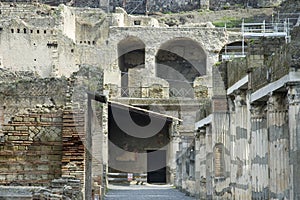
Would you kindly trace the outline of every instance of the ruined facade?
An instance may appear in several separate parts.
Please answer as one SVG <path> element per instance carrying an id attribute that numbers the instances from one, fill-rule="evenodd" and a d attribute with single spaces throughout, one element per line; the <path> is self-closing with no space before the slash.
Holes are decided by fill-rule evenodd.
<path id="1" fill-rule="evenodd" d="M 297 162 L 298 148 L 296 143 L 297 137 L 297 123 L 299 112 L 297 105 L 297 94 L 299 82 L 299 45 L 298 40 L 299 30 L 297 26 L 292 33 L 291 43 L 287 44 L 281 38 L 262 38 L 251 42 L 247 57 L 224 62 L 214 68 L 214 89 L 212 101 L 212 112 L 195 124 L 195 143 L 193 147 L 196 151 L 195 187 L 195 194 L 201 199 L 299 199 Z"/>
<path id="2" fill-rule="evenodd" d="M 246 60 L 227 62 L 217 66 L 222 50 L 227 44 L 244 43 L 241 33 L 215 27 L 209 23 L 191 27 L 169 27 L 148 16 L 129 16 L 123 8 L 116 8 L 114 13 L 109 14 L 98 8 L 84 8 L 61 5 L 54 7 L 44 4 L 18 3 L 14 5 L 3 3 L 0 8 L 2 17 L 0 23 L 0 150 L 0 182 L 4 189 L 8 187 L 22 198 L 26 196 L 30 199 L 56 198 L 87 199 L 92 195 L 103 195 L 107 182 L 113 179 L 114 173 L 131 173 L 146 174 L 148 183 L 161 182 L 170 183 L 192 195 L 202 198 L 246 199 L 257 198 L 297 198 L 297 145 L 291 137 L 297 137 L 296 119 L 289 115 L 297 115 L 297 87 L 293 84 L 298 82 L 296 51 L 287 51 L 298 47 L 285 45 L 285 39 L 253 41 Z M 284 61 L 288 69 L 283 72 L 285 76 L 269 75 L 275 71 L 263 68 L 262 63 L 279 68 Z M 87 91 L 105 95 L 109 102 L 92 101 L 89 106 Z M 266 84 L 259 85 L 258 75 L 249 76 L 253 73 L 263 74 L 256 70 L 268 72 Z M 160 157 L 164 167 L 147 165 L 155 157 Z M 165 178 L 159 180 L 150 171 L 160 173 Z M 279 157 L 282 163 L 271 162 L 270 158 Z M 290 40 L 297 41 L 296 30 Z M 0 193 L 9 197 L 14 192 Z M 273 184 L 275 179 L 281 184 Z M 240 67 L 244 70 L 231 70 Z M 157 134 L 151 136 L 151 130 Z M 284 100 L 290 100 L 288 105 Z"/>
<path id="3" fill-rule="evenodd" d="M 228 9 L 244 7 L 253 7 L 257 8 L 268 7 L 275 7 L 280 5 L 285 0 L 251 0 L 253 1 L 245 0 L 174 0 L 170 1 L 150 0 L 85 0 L 87 1 L 79 0 L 40 0 L 38 1 L 32 1 L 33 2 L 37 2 L 43 4 L 47 4 L 53 6 L 57 6 L 63 4 L 70 6 L 79 7 L 101 8 L 107 12 L 114 12 L 117 7 L 121 7 L 131 14 L 153 14 L 157 12 L 169 13 L 171 12 L 175 13 L 184 11 L 188 11 L 200 9 L 204 10 L 208 9 L 213 10 Z M 13 3 L 18 2 L 26 3 L 31 2 L 27 0 L 20 0 L 16 1 L 10 0 L 4 0 L 1 2 L 9 2 Z"/>

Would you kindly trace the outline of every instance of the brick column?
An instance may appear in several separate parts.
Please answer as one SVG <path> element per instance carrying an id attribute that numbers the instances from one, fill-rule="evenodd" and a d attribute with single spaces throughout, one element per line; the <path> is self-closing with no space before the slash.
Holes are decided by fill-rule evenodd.
<path id="1" fill-rule="evenodd" d="M 260 103 L 254 104 L 251 107 L 251 128 L 250 149 L 251 169 L 250 167 L 251 174 L 250 178 L 252 191 L 252 199 L 269 199 L 269 177 L 268 162 L 269 158 L 268 151 L 268 136 L 266 114 L 266 105 L 264 101 Z"/>
<path id="2" fill-rule="evenodd" d="M 270 194 L 269 198 L 276 199 L 289 199 L 289 151 L 289 138 L 288 125 L 287 110 L 285 94 L 272 94 L 268 101 L 268 107 L 267 118 L 268 122 L 269 142 L 269 170 L 270 177 L 269 181 L 270 189 Z"/>
<path id="3" fill-rule="evenodd" d="M 289 122 L 289 128 L 290 134 L 289 132 L 290 142 L 290 182 L 291 180 L 290 187 L 290 195 L 289 199 L 300 199 L 300 140 L 300 104 L 300 84 L 294 84 L 289 86 L 288 91 L 288 102 L 289 106 L 288 110 Z"/>

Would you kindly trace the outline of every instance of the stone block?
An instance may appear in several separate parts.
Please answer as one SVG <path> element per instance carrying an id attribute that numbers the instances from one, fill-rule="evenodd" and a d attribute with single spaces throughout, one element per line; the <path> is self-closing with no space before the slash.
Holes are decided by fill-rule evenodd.
<path id="1" fill-rule="evenodd" d="M 51 151 L 52 150 L 51 146 L 41 146 L 41 151 Z"/>
<path id="2" fill-rule="evenodd" d="M 28 130 L 28 126 L 17 126 L 16 125 L 15 130 L 20 131 L 27 131 Z"/>
<path id="3" fill-rule="evenodd" d="M 18 136 L 8 136 L 8 140 L 13 141 L 19 140 L 21 138 Z"/>
<path id="4" fill-rule="evenodd" d="M 42 117 L 41 118 L 41 122 L 52 122 L 52 118 Z"/>
<path id="5" fill-rule="evenodd" d="M 24 165 L 24 170 L 26 171 L 30 171 L 35 170 L 31 164 L 28 163 Z"/>
<path id="6" fill-rule="evenodd" d="M 63 147 L 61 146 L 52 146 L 52 150 L 57 151 L 62 151 Z"/>
<path id="7" fill-rule="evenodd" d="M 24 179 L 24 175 L 19 174 L 18 176 L 17 174 L 17 179 L 19 180 L 23 180 Z"/>
<path id="8" fill-rule="evenodd" d="M 5 181 L 6 179 L 6 175 L 2 175 L 1 173 L 0 177 L 0 181 Z"/>
<path id="9" fill-rule="evenodd" d="M 62 157 L 61 155 L 49 155 L 49 160 L 56 161 L 61 161 Z"/>
<path id="10" fill-rule="evenodd" d="M 55 122 L 62 122 L 62 118 L 53 118 L 52 121 Z"/>
<path id="11" fill-rule="evenodd" d="M 47 165 L 38 165 L 37 169 L 38 167 L 38 170 L 47 171 L 49 170 L 49 166 Z"/>
<path id="12" fill-rule="evenodd" d="M 13 172 L 14 171 L 16 171 L 23 170 L 23 166 L 19 164 L 20 165 L 12 165 L 12 164 L 9 166 L 9 170 Z"/>
<path id="13" fill-rule="evenodd" d="M 10 174 L 6 175 L 6 180 L 8 181 L 12 181 L 17 180 L 18 176 L 17 174 Z"/>
<path id="14" fill-rule="evenodd" d="M 15 116 L 17 117 L 14 117 L 13 121 L 16 122 L 23 122 L 23 117 Z"/>
<path id="15" fill-rule="evenodd" d="M 20 140 L 26 141 L 30 138 L 27 136 L 19 136 L 20 138 Z"/>
<path id="16" fill-rule="evenodd" d="M 36 118 L 30 117 L 31 118 L 27 118 L 29 122 L 35 122 L 36 120 Z"/>
<path id="17" fill-rule="evenodd" d="M 3 126 L 2 130 L 5 131 L 14 131 L 15 129 L 15 127 L 13 126 L 8 125 L 10 126 L 5 125 L 7 126 Z"/>

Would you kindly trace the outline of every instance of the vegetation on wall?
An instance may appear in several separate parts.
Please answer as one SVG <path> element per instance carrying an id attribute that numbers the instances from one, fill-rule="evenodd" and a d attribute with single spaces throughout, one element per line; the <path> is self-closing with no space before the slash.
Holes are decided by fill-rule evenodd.
<path id="1" fill-rule="evenodd" d="M 214 26 L 219 27 L 236 28 L 242 27 L 241 26 L 243 19 L 234 17 L 225 16 L 219 20 L 212 22 Z M 249 23 L 249 22 L 253 22 L 255 20 L 252 18 L 248 18 L 244 19 L 244 22 Z"/>

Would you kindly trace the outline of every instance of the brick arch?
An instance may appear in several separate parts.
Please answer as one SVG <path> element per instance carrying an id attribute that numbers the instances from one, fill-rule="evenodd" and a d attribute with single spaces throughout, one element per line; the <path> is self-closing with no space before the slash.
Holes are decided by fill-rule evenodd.
<path id="1" fill-rule="evenodd" d="M 156 53 L 156 70 L 157 76 L 166 80 L 169 82 L 170 88 L 174 88 L 174 90 L 191 90 L 195 79 L 200 76 L 206 75 L 207 71 L 207 54 L 199 43 L 189 38 L 183 37 L 178 37 L 167 41 L 160 46 Z M 190 96 L 193 96 L 192 91 Z"/>
<path id="2" fill-rule="evenodd" d="M 120 41 L 117 46 L 118 46 L 118 65 L 121 72 L 121 87 L 126 91 L 128 90 L 129 80 L 129 75 L 128 77 L 129 69 L 136 68 L 144 68 L 145 66 L 145 44 L 143 41 L 136 37 L 130 36 Z"/>
<path id="3" fill-rule="evenodd" d="M 143 40 L 136 36 L 127 36 L 121 40 L 117 43 L 118 52 L 118 56 L 120 56 L 129 52 L 133 51 L 137 49 L 140 49 L 145 48 L 145 42 Z"/>

